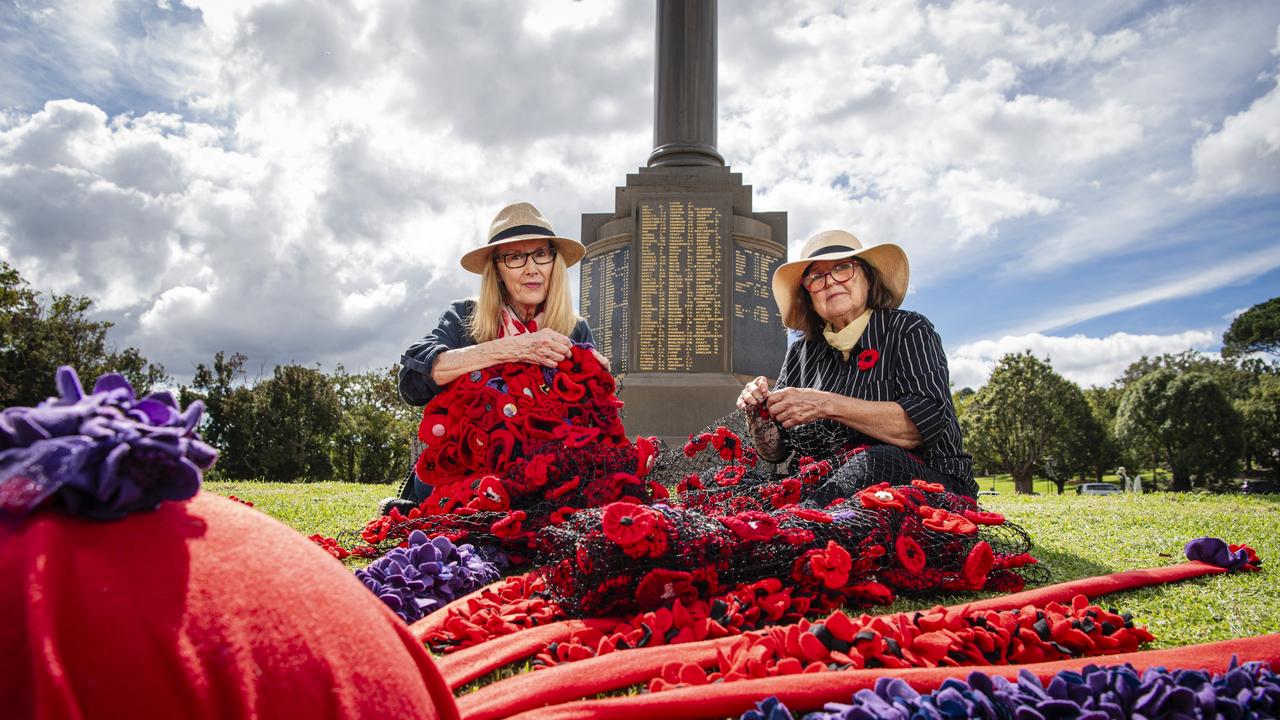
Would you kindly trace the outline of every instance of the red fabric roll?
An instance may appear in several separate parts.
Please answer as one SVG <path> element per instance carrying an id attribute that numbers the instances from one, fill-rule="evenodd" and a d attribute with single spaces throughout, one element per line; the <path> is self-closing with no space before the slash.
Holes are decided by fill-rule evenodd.
<path id="1" fill-rule="evenodd" d="M 1234 654 L 1242 660 L 1266 660 L 1275 665 L 1280 662 L 1280 635 L 1266 635 L 1191 646 L 1024 665 L 893 670 L 882 669 L 793 675 L 685 688 L 655 693 L 570 703 L 551 707 L 541 707 L 540 698 L 531 698 L 520 704 L 521 711 L 516 714 L 487 714 L 482 717 L 517 720 L 646 720 L 653 718 L 668 720 L 697 720 L 738 716 L 764 697 L 775 695 L 794 713 L 818 710 L 827 702 L 848 702 L 857 690 L 873 688 L 879 677 L 900 677 L 920 692 L 931 692 L 949 678 L 965 679 L 975 670 L 1012 679 L 1023 669 L 1029 670 L 1044 682 L 1061 670 L 1079 670 L 1087 665 L 1107 666 L 1130 663 L 1140 672 L 1150 667 L 1204 670 L 1221 674 L 1227 669 Z"/>
<path id="2" fill-rule="evenodd" d="M 430 657 L 408 628 L 342 565 L 301 535 L 255 510 L 206 492 L 187 502 L 175 502 L 113 522 L 92 522 L 49 510 L 22 520 L 0 519 L 0 692 L 7 718 L 274 718 L 459 717 L 453 698 Z"/>
<path id="3" fill-rule="evenodd" d="M 1133 570 L 1063 582 L 1007 595 L 951 606 L 956 609 L 967 607 L 974 611 L 1015 609 L 1028 605 L 1042 606 L 1050 602 L 1069 603 L 1074 595 L 1081 594 L 1092 599 L 1111 593 L 1154 585 L 1171 583 L 1203 576 L 1227 573 L 1226 569 L 1198 561 L 1189 561 L 1170 566 Z"/>
<path id="4" fill-rule="evenodd" d="M 449 687 L 456 691 L 460 687 L 495 670 L 523 659 L 537 653 L 550 643 L 565 640 L 574 633 L 586 629 L 592 629 L 607 632 L 617 626 L 618 619 L 602 619 L 568 620 L 531 628 L 512 635 L 500 637 L 485 643 L 460 650 L 437 660 L 438 667 Z"/>

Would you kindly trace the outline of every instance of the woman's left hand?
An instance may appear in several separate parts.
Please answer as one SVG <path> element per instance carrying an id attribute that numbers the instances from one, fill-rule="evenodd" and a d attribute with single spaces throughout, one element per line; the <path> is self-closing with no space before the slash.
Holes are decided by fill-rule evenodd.
<path id="1" fill-rule="evenodd" d="M 806 388 L 786 388 L 770 393 L 767 399 L 767 408 L 771 417 L 787 428 L 826 418 L 829 413 L 828 393 L 819 390 Z"/>

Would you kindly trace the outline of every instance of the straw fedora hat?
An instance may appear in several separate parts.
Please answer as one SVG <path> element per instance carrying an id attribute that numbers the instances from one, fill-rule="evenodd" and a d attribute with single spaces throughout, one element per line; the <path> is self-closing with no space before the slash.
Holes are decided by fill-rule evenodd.
<path id="1" fill-rule="evenodd" d="M 800 288 L 800 280 L 805 269 L 813 262 L 858 257 L 873 266 L 892 297 L 891 307 L 895 308 L 901 305 L 907 290 L 909 278 L 909 263 L 905 252 L 897 245 L 889 243 L 866 247 L 851 233 L 841 230 L 828 230 L 817 233 L 806 242 L 800 253 L 800 259 L 785 263 L 774 272 L 772 279 L 772 292 L 781 314 L 785 326 L 803 331 L 802 318 L 792 318 L 793 303 Z"/>
<path id="2" fill-rule="evenodd" d="M 487 244 L 464 255 L 461 260 L 462 267 L 471 272 L 480 274 L 498 247 L 508 244 L 533 239 L 548 239 L 567 267 L 576 264 L 585 253 L 585 247 L 577 241 L 555 235 L 549 222 L 531 203 L 519 202 L 507 206 L 498 212 L 489 228 Z"/>

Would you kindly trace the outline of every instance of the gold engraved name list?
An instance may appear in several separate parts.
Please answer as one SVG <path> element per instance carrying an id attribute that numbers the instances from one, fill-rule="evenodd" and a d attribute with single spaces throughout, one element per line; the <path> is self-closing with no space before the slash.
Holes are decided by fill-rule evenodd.
<path id="1" fill-rule="evenodd" d="M 668 372 L 714 372 L 723 370 L 722 346 L 725 333 L 722 255 L 724 213 L 720 208 L 701 206 L 684 200 L 650 200 L 639 206 L 639 312 L 637 332 L 639 371 Z"/>

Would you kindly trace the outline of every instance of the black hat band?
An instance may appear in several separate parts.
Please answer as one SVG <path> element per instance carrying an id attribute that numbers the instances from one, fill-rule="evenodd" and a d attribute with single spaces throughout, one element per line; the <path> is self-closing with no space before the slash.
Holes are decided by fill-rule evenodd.
<path id="1" fill-rule="evenodd" d="M 487 243 L 490 244 L 512 237 L 519 235 L 535 235 L 549 237 L 555 237 L 554 233 L 548 228 L 535 225 L 519 225 L 507 229 L 493 236 Z"/>

